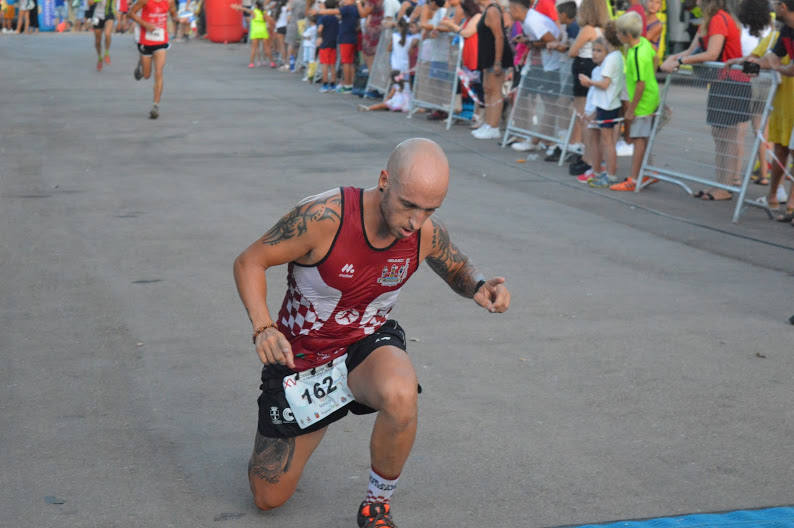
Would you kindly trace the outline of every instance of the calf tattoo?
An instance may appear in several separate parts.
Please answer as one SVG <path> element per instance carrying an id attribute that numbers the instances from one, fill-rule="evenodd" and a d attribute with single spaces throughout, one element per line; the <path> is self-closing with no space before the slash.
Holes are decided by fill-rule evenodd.
<path id="1" fill-rule="evenodd" d="M 337 195 L 310 201 L 299 205 L 282 218 L 262 237 L 261 242 L 268 245 L 275 245 L 285 240 L 298 237 L 307 232 L 309 222 L 319 222 L 325 220 L 340 221 L 341 200 L 340 196 Z"/>
<path id="2" fill-rule="evenodd" d="M 295 438 L 272 438 L 264 437 L 261 433 L 257 432 L 254 449 L 248 468 L 249 474 L 266 481 L 270 484 L 277 484 L 282 474 L 288 472 L 295 450 Z"/>
<path id="3" fill-rule="evenodd" d="M 482 277 L 470 261 L 450 240 L 449 234 L 445 226 L 435 219 L 430 218 L 433 225 L 432 248 L 427 258 L 428 265 L 448 283 L 453 290 L 464 297 L 470 298 L 474 296 L 477 283 Z"/>

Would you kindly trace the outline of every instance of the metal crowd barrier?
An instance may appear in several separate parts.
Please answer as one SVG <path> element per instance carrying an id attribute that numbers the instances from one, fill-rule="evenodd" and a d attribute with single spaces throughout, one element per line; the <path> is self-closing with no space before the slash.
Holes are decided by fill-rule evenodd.
<path id="1" fill-rule="evenodd" d="M 435 38 L 425 38 L 420 42 L 419 55 L 416 65 L 412 98 L 411 109 L 408 117 L 412 117 L 418 108 L 440 110 L 448 113 L 446 128 L 450 128 L 452 123 L 456 96 L 457 92 L 463 43 L 463 39 L 456 35 L 443 34 Z"/>
<path id="2" fill-rule="evenodd" d="M 542 65 L 531 65 L 527 63 L 523 69 L 514 104 L 511 109 L 502 143 L 503 148 L 511 135 L 528 139 L 537 138 L 555 144 L 563 150 L 558 164 L 563 164 L 567 152 L 576 117 L 573 101 L 573 79 L 571 71 L 571 60 L 566 57 L 561 60 L 560 70 L 544 71 Z"/>
<path id="3" fill-rule="evenodd" d="M 391 53 L 389 50 L 389 45 L 392 40 L 392 29 L 383 29 L 381 34 L 371 68 L 370 67 L 366 91 L 376 90 L 386 95 L 390 87 L 391 79 Z"/>
<path id="4" fill-rule="evenodd" d="M 668 75 L 662 90 L 661 100 L 649 139 L 640 174 L 650 177 L 636 186 L 636 191 L 650 184 L 654 178 L 679 185 L 693 196 L 693 191 L 685 182 L 697 183 L 705 189 L 716 188 L 734 193 L 735 205 L 732 221 L 737 223 L 746 205 L 764 208 L 771 218 L 771 213 L 764 202 L 748 199 L 747 191 L 762 136 L 758 132 L 763 131 L 772 107 L 771 103 L 780 80 L 779 73 L 765 70 L 756 75 L 743 74 L 741 65 L 725 68 L 723 63 L 704 63 Z M 665 107 L 671 108 L 671 112 L 662 112 Z"/>

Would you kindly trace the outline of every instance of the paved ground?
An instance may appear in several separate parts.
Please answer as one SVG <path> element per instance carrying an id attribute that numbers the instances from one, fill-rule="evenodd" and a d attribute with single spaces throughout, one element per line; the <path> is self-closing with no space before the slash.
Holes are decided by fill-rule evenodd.
<path id="1" fill-rule="evenodd" d="M 321 96 L 285 73 L 247 70 L 244 48 L 194 42 L 170 51 L 161 120 L 147 120 L 152 85 L 131 80 L 135 56 L 130 37 L 114 41 L 113 65 L 97 75 L 86 34 L 0 38 L 0 300 L 0 526 L 26 527 L 354 526 L 354 513 L 366 487 L 369 418 L 350 418 L 333 427 L 316 453 L 295 497 L 283 509 L 263 515 L 252 506 L 244 473 L 254 434 L 259 365 L 249 343 L 250 329 L 233 286 L 231 260 L 302 196 L 341 184 L 372 185 L 391 148 L 403 138 L 420 135 L 438 140 L 450 155 L 454 181 L 441 215 L 461 247 L 489 273 L 506 275 L 515 300 L 509 313 L 495 317 L 460 299 L 425 268 L 408 284 L 397 315 L 412 339 L 410 350 L 423 384 L 419 436 L 394 502 L 400 526 L 536 527 L 791 503 L 794 440 L 792 339 L 794 231 L 750 210 L 738 226 L 730 225 L 730 204 L 695 202 L 670 185 L 634 195 L 590 191 L 547 163 L 515 164 L 516 155 L 471 138 L 462 126 L 447 132 L 421 118 L 357 114 L 351 97 Z M 279 303 L 285 277 L 278 269 L 270 273 L 272 304 Z"/>

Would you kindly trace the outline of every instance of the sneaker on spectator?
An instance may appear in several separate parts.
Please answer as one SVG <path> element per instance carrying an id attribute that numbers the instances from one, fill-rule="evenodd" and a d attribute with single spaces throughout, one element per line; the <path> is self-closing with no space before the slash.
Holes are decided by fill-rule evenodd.
<path id="1" fill-rule="evenodd" d="M 625 181 L 610 186 L 610 190 L 624 192 L 633 192 L 636 187 L 635 180 L 629 176 Z"/>
<path id="2" fill-rule="evenodd" d="M 562 150 L 556 145 L 549 153 L 547 150 L 547 154 L 544 158 L 544 161 L 549 162 L 558 162 L 562 154 Z"/>
<path id="3" fill-rule="evenodd" d="M 328 83 L 323 83 L 320 89 L 319 90 L 320 93 L 326 93 L 329 91 L 329 87 Z"/>
<path id="4" fill-rule="evenodd" d="M 583 174 L 592 168 L 589 164 L 587 164 L 584 160 L 580 159 L 578 162 L 572 163 L 569 167 L 569 174 L 576 176 Z"/>
<path id="5" fill-rule="evenodd" d="M 595 177 L 592 168 L 591 168 L 576 178 L 578 182 L 583 183 L 589 183 L 589 181 Z"/>
<path id="6" fill-rule="evenodd" d="M 275 61 L 271 61 L 270 63 L 270 67 L 274 69 L 278 66 L 277 65 Z"/>
<path id="7" fill-rule="evenodd" d="M 617 141 L 616 146 L 617 157 L 629 157 L 633 155 L 633 151 L 634 149 L 633 145 L 626 143 L 624 139 L 622 138 Z"/>
<path id="8" fill-rule="evenodd" d="M 497 139 L 501 137 L 501 134 L 499 129 L 495 127 L 492 127 L 486 123 L 476 130 L 472 131 L 473 136 L 478 139 Z"/>
<path id="9" fill-rule="evenodd" d="M 511 144 L 512 149 L 520 152 L 537 151 L 543 150 L 544 146 L 539 143 L 533 143 L 528 140 L 524 140 L 526 141 L 521 141 Z"/>
<path id="10" fill-rule="evenodd" d="M 597 188 L 606 188 L 616 183 L 616 182 L 612 180 L 616 180 L 616 177 L 611 178 L 605 173 L 601 173 L 601 174 L 592 178 L 587 182 L 590 187 Z"/>
<path id="11" fill-rule="evenodd" d="M 577 162 L 582 159 L 582 155 L 578 153 L 574 152 L 568 152 L 565 157 L 565 162 L 570 164 L 573 163 Z"/>
<path id="12" fill-rule="evenodd" d="M 336 93 L 345 94 L 351 94 L 352 92 L 352 86 L 348 86 L 338 85 L 336 89 Z"/>
<path id="13" fill-rule="evenodd" d="M 365 93 L 365 89 L 360 87 L 353 87 L 351 91 L 351 94 L 359 97 L 363 97 Z"/>

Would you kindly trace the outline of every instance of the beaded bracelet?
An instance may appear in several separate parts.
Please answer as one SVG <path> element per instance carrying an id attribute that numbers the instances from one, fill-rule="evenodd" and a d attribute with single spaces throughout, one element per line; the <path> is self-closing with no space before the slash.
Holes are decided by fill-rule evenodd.
<path id="1" fill-rule="evenodd" d="M 277 325 L 273 322 L 272 322 L 268 324 L 260 327 L 255 330 L 253 334 L 252 339 L 253 343 L 256 344 L 256 338 L 267 329 L 270 328 L 276 328 Z"/>

